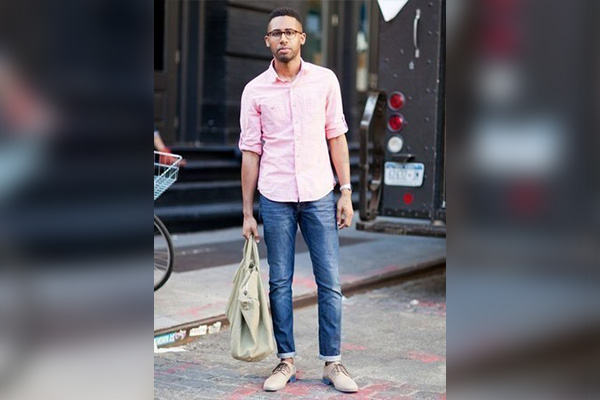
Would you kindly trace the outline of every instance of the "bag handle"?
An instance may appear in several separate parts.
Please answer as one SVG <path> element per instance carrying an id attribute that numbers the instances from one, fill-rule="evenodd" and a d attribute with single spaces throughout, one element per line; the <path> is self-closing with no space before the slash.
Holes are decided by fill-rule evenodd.
<path id="1" fill-rule="evenodd" d="M 244 259 L 247 265 L 252 261 L 254 266 L 258 271 L 259 260 L 260 258 L 257 245 L 253 235 L 251 234 L 249 238 L 246 241 L 244 245 Z"/>

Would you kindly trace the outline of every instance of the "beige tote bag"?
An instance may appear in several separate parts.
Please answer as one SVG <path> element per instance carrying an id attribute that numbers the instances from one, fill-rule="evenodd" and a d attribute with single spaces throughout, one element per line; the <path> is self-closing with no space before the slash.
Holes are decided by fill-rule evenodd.
<path id="1" fill-rule="evenodd" d="M 272 322 L 260 274 L 258 247 L 252 235 L 245 243 L 243 258 L 233 280 L 233 288 L 227 304 L 226 315 L 230 323 L 230 332 L 231 354 L 236 359 L 244 361 L 253 362 L 262 360 L 271 354 L 275 347 L 273 336 Z"/>

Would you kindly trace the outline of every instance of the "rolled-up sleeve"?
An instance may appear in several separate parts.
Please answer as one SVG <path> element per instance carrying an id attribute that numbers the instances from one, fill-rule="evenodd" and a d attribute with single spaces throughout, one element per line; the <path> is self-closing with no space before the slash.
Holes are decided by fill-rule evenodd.
<path id="1" fill-rule="evenodd" d="M 334 73 L 331 71 L 329 81 L 329 87 L 327 95 L 326 110 L 326 123 L 325 128 L 326 134 L 326 138 L 329 139 L 339 136 L 347 132 L 348 130 L 343 111 L 343 106 L 340 87 L 338 80 Z"/>
<path id="2" fill-rule="evenodd" d="M 257 107 L 251 94 L 252 90 L 246 86 L 243 91 L 241 101 L 240 120 L 241 134 L 240 132 L 239 149 L 242 151 L 251 151 L 257 153 L 258 155 L 262 155 L 262 135 L 260 117 L 260 109 Z"/>

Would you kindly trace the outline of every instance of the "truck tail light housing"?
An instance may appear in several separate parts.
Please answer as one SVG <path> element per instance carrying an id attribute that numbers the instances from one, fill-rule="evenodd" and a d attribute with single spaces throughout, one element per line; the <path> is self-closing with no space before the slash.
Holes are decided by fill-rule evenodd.
<path id="1" fill-rule="evenodd" d="M 404 142 L 402 137 L 398 135 L 394 135 L 388 140 L 387 144 L 387 148 L 390 153 L 398 153 L 402 150 Z"/>
<path id="2" fill-rule="evenodd" d="M 395 132 L 399 131 L 404 127 L 406 123 L 404 118 L 401 114 L 397 113 L 391 115 L 388 121 L 388 128 L 390 131 Z"/>
<path id="3" fill-rule="evenodd" d="M 388 105 L 390 109 L 395 110 L 399 110 L 405 105 L 406 101 L 405 97 L 402 93 L 398 92 L 393 92 L 395 93 L 392 93 L 388 100 Z"/>

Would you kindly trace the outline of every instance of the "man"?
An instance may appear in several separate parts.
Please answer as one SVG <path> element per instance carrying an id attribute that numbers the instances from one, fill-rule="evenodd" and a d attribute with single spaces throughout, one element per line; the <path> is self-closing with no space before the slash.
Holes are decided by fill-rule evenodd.
<path id="1" fill-rule="evenodd" d="M 301 58 L 301 47 L 306 41 L 300 15 L 291 8 L 277 8 L 270 14 L 265 43 L 274 57 L 268 69 L 245 86 L 241 102 L 241 132 L 239 146 L 242 152 L 243 236 L 249 239 L 251 235 L 259 242 L 257 223 L 253 215 L 253 196 L 258 185 L 269 269 L 270 302 L 278 354 L 281 361 L 264 384 L 264 390 L 274 391 L 284 388 L 289 380 L 295 380 L 292 296 L 292 281 L 294 269 L 295 241 L 298 225 L 309 250 L 318 289 L 319 333 L 319 358 L 326 362 L 322 380 L 343 392 L 356 392 L 358 387 L 340 361 L 342 295 L 339 281 L 338 260 L 338 230 L 350 226 L 353 215 L 348 148 L 345 133 L 348 129 L 344 118 L 339 84 L 334 73 L 328 69 L 305 62 Z M 341 197 L 336 206 L 333 195 L 335 182 L 328 150 L 328 144 L 341 189 Z"/>

